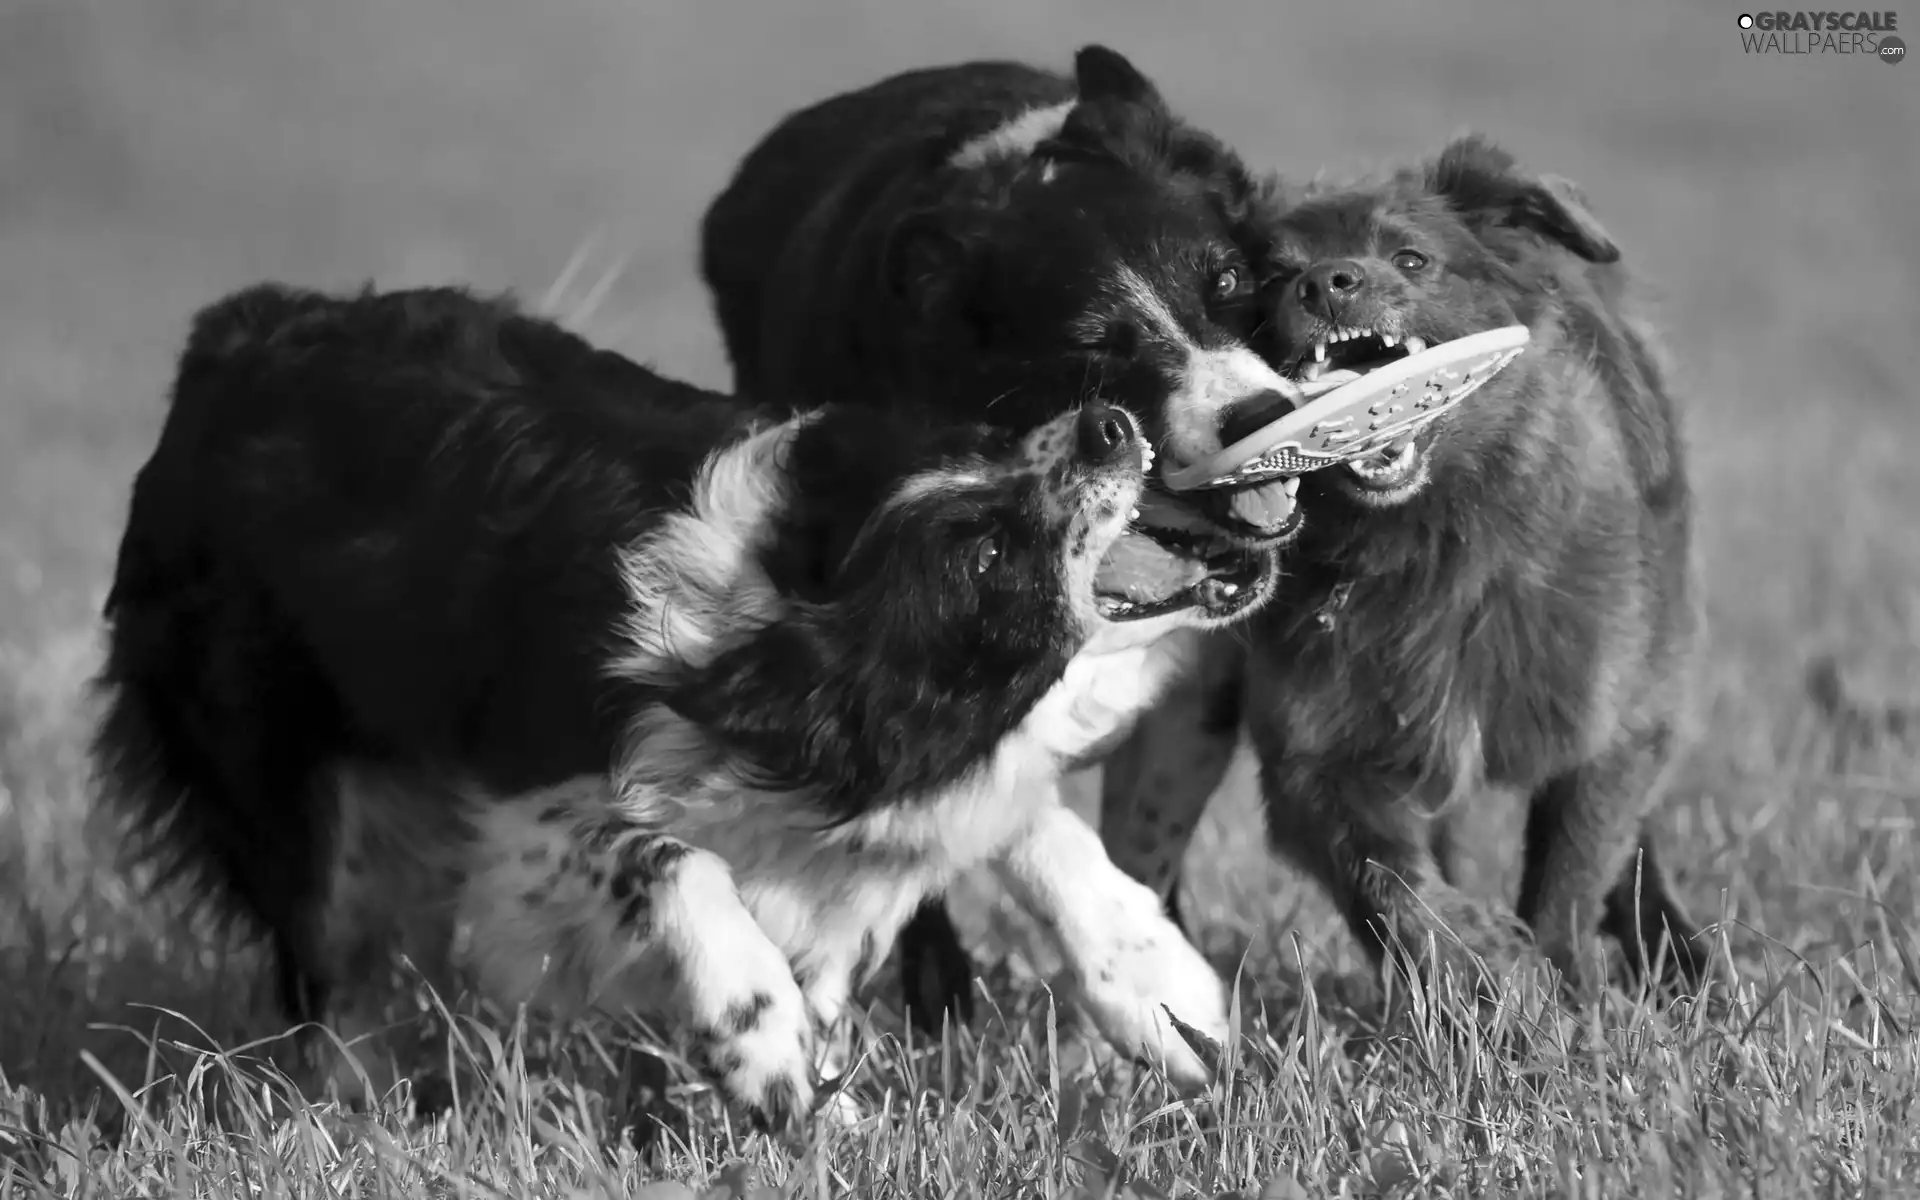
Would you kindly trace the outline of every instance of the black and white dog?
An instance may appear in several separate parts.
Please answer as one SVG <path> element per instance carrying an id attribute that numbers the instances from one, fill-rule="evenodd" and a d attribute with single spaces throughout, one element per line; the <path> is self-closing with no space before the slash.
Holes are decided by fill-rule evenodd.
<path id="1" fill-rule="evenodd" d="M 1054 419 L 1089 395 L 1119 402 L 1140 415 L 1162 463 L 1178 467 L 1211 453 L 1285 411 L 1299 391 L 1246 343 L 1260 319 L 1253 281 L 1262 226 L 1250 220 L 1259 192 L 1236 155 L 1172 113 L 1156 87 L 1117 52 L 1095 45 L 1079 50 L 1071 77 L 1015 62 L 979 62 L 908 72 L 793 112 L 753 148 L 703 220 L 701 260 L 740 389 L 770 403 L 834 401 L 929 404 L 947 417 L 1020 431 Z M 1274 548 L 1300 529 L 1291 482 L 1182 500 L 1154 488 L 1101 570 L 1103 582 L 1130 602 L 1114 616 L 1133 619 L 1196 602 L 1219 618 L 1251 611 L 1217 569 L 1250 547 Z M 1199 677 L 1196 639 L 1114 624 L 1090 641 L 1067 678 L 1081 689 L 1061 735 L 1078 744 L 1063 769 L 1099 762 L 1157 697 L 1211 728 L 1237 729 L 1239 715 L 1181 702 L 1179 692 Z M 930 905 L 903 939 L 910 1009 L 929 1026 L 943 1007 L 966 1013 L 969 965 L 942 910 Z"/>
<path id="2" fill-rule="evenodd" d="M 1094 1019 L 1121 1046 L 1162 1058 L 1176 1081 L 1202 1081 L 1202 1062 L 1166 1022 L 1163 1006 L 1214 1037 L 1226 1033 L 1222 981 L 1161 916 L 1157 898 L 1106 863 L 1094 832 L 1061 806 L 1033 803 L 1072 753 L 1073 664 L 1121 606 L 1098 592 L 1095 570 L 1128 525 L 1151 455 L 1131 415 L 1104 403 L 1074 407 L 1020 436 L 980 424 L 927 422 L 867 404 L 770 419 L 758 406 L 671 382 L 502 302 L 439 288 L 344 298 L 263 284 L 198 314 L 157 449 L 138 475 L 110 596 L 99 767 L 150 859 L 270 937 L 292 1016 L 353 1015 L 343 998 L 399 948 L 439 979 L 470 979 L 501 1002 L 664 1015 L 697 1040 L 727 1094 L 776 1120 L 811 1103 L 817 1025 L 833 1022 L 918 904 L 964 869 L 989 863 L 1060 933 Z M 1217 586 L 1129 629 L 1218 623 L 1262 602 L 1275 582 L 1271 556 L 1246 552 L 1214 567 Z"/>

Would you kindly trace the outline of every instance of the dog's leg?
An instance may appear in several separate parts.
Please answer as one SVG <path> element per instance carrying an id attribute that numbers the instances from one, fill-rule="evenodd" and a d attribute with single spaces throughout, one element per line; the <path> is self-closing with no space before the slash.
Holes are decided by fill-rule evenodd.
<path id="1" fill-rule="evenodd" d="M 1509 914 L 1450 885 L 1432 851 L 1434 803 L 1411 780 L 1383 777 L 1356 764 L 1310 762 L 1273 756 L 1262 762 L 1260 776 L 1270 841 L 1275 851 L 1325 886 L 1352 930 L 1373 957 L 1426 984 L 1430 967 L 1464 994 L 1486 994 L 1501 975 L 1530 956 L 1529 939 Z"/>
<path id="2" fill-rule="evenodd" d="M 402 953 L 423 980 L 450 1003 L 458 989 L 449 957 L 453 935 L 452 912 L 457 899 L 468 833 L 462 796 L 435 781 L 352 763 L 336 763 L 316 777 L 315 792 L 325 798 L 327 829 L 323 898 L 307 925 L 311 964 L 334 984 L 322 1018 L 328 1031 L 317 1038 L 331 1062 L 330 1081 L 339 1097 L 367 1102 L 388 1098 L 401 1078 L 412 1079 L 415 1107 L 424 1114 L 444 1105 L 452 1095 L 442 1059 L 409 1051 L 401 1026 L 418 1033 L 412 1017 L 396 1018 L 393 1002 L 409 990 L 397 970 Z"/>
<path id="3" fill-rule="evenodd" d="M 1465 876 L 1465 865 L 1459 844 L 1458 817 L 1453 811 L 1444 810 L 1433 815 L 1430 832 L 1429 845 L 1441 879 L 1448 885 L 1456 888 L 1461 887 Z"/>
<path id="4" fill-rule="evenodd" d="M 1102 769 L 1101 837 L 1113 862 L 1128 875 L 1155 890 L 1176 926 L 1187 932 L 1179 914 L 1178 894 L 1182 862 L 1200 819 L 1227 772 L 1238 746 L 1246 659 L 1245 645 L 1227 632 L 1199 638 L 1191 665 L 1148 712 L 1143 714 L 1128 738 L 1107 759 Z"/>
<path id="5" fill-rule="evenodd" d="M 1170 1079 L 1182 1086 L 1204 1086 L 1210 1079 L 1209 1067 L 1167 1019 L 1167 1012 L 1219 1042 L 1228 1034 L 1226 989 L 1219 976 L 1165 916 L 1159 896 L 1112 864 L 1093 829 L 1068 809 L 1053 804 L 1041 811 L 1030 828 L 995 866 L 1001 881 L 1059 941 L 1074 985 L 1096 1025 L 1115 1045 L 1164 1063 Z"/>
<path id="6" fill-rule="evenodd" d="M 812 1030 L 807 1005 L 784 954 L 761 929 L 738 894 L 726 862 L 643 823 L 609 801 L 605 781 L 595 778 L 488 805 L 475 817 L 481 834 L 459 914 L 471 965 L 492 995 L 509 1003 L 537 1001 L 564 1010 L 590 1006 L 610 1012 L 663 1013 L 684 1022 L 696 1048 L 730 1097 L 745 1104 L 762 1120 L 777 1127 L 810 1107 Z"/>
<path id="7" fill-rule="evenodd" d="M 1709 975 L 1706 941 L 1678 900 L 1652 840 L 1643 825 L 1636 854 L 1608 894 L 1601 930 L 1623 946 L 1632 978 L 1641 982 L 1652 977 L 1663 934 L 1669 942 L 1667 968 L 1678 973 L 1678 981 L 1690 991 L 1698 989 Z"/>
<path id="8" fill-rule="evenodd" d="M 1547 782 L 1532 796 L 1525 834 L 1525 857 L 1518 908 L 1547 954 L 1577 991 L 1586 988 L 1591 939 L 1605 921 L 1611 932 L 1626 931 L 1623 941 L 1630 969 L 1643 980 L 1663 936 L 1670 940 L 1672 961 L 1690 987 L 1702 979 L 1704 946 L 1692 941 L 1699 931 L 1685 915 L 1642 832 L 1645 817 L 1663 789 L 1673 757 L 1673 736 L 1665 725 L 1629 735 L 1585 763 Z"/>
<path id="9" fill-rule="evenodd" d="M 918 1030 L 938 1038 L 945 1023 L 970 1024 L 974 1013 L 972 989 L 975 968 L 940 895 L 923 902 L 903 929 L 899 940 L 901 981 L 906 1012 Z"/>

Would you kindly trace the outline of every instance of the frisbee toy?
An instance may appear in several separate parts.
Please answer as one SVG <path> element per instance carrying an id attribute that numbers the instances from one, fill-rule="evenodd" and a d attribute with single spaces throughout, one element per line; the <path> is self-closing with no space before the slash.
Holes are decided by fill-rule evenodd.
<path id="1" fill-rule="evenodd" d="M 1212 456 L 1165 476 L 1166 486 L 1177 491 L 1242 486 L 1305 473 L 1367 457 L 1419 432 L 1515 360 L 1531 339 L 1527 327 L 1515 324 L 1444 342 L 1370 370 L 1318 396 Z"/>

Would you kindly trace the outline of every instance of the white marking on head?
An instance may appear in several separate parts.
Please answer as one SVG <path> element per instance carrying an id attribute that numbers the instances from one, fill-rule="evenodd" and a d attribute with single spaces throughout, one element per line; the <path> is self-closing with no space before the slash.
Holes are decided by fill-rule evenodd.
<path id="1" fill-rule="evenodd" d="M 1222 448 L 1218 430 L 1226 411 L 1242 399 L 1273 389 L 1293 396 L 1298 390 L 1251 350 L 1240 343 L 1214 350 L 1202 349 L 1179 320 L 1171 304 L 1146 278 L 1130 266 L 1122 266 L 1109 278 L 1106 291 L 1131 318 L 1140 323 L 1143 336 L 1173 349 L 1185 359 L 1180 381 L 1166 400 L 1167 446 L 1172 452 L 1161 469 L 1169 470 Z M 1078 332 L 1090 338 L 1099 336 L 1112 311 L 1083 317 Z"/>
<path id="2" fill-rule="evenodd" d="M 1180 348 L 1189 355 L 1198 353 L 1198 347 L 1182 326 L 1164 297 L 1143 277 L 1131 267 L 1123 266 L 1116 274 L 1114 284 L 1121 298 L 1146 325 L 1150 336 Z"/>
<path id="3" fill-rule="evenodd" d="M 849 559 L 862 550 L 868 539 L 876 533 L 882 520 L 894 510 L 939 497 L 957 497 L 986 483 L 991 476 L 977 463 L 969 466 L 922 471 L 903 480 L 861 527 L 844 552 L 844 557 Z"/>
<path id="4" fill-rule="evenodd" d="M 1030 156 L 1039 143 L 1058 134 L 1076 101 L 1070 100 L 1047 106 L 1028 109 L 1009 119 L 999 126 L 966 142 L 948 159 L 948 165 L 957 169 L 976 169 L 995 161 Z"/>
<path id="5" fill-rule="evenodd" d="M 1223 449 L 1221 427 L 1229 411 L 1238 404 L 1264 392 L 1275 391 L 1294 398 L 1299 390 L 1252 350 L 1240 344 L 1220 349 L 1192 351 L 1179 384 L 1166 403 L 1167 453 L 1162 459 L 1162 471 L 1176 470 Z"/>
<path id="6" fill-rule="evenodd" d="M 911 505 L 927 499 L 944 495 L 958 495 L 981 486 L 989 480 L 989 474 L 979 465 L 966 466 L 922 472 L 905 479 L 886 500 L 883 510 Z"/>
<path id="7" fill-rule="evenodd" d="M 1105 280 L 1104 292 L 1108 302 L 1083 314 L 1074 321 L 1074 333 L 1090 342 L 1105 335 L 1109 323 L 1121 315 L 1139 324 L 1145 337 L 1169 346 L 1190 356 L 1198 351 L 1197 345 L 1178 319 L 1164 297 L 1134 267 L 1122 265 Z"/>

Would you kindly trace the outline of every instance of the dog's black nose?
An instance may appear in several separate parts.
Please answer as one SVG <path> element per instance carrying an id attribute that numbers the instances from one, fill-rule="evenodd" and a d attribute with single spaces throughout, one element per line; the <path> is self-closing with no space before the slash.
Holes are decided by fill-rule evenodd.
<path id="1" fill-rule="evenodd" d="M 1136 439 L 1136 430 L 1131 417 L 1124 411 L 1104 404 L 1092 403 L 1083 407 L 1077 421 L 1077 439 L 1079 455 L 1090 464 L 1104 464 L 1131 450 Z"/>
<path id="2" fill-rule="evenodd" d="M 1332 320 L 1335 316 L 1333 306 L 1343 304 L 1365 288 L 1366 282 L 1365 272 L 1358 262 L 1348 259 L 1327 260 L 1315 265 L 1299 277 L 1296 287 L 1300 301 L 1309 311 Z"/>
<path id="3" fill-rule="evenodd" d="M 1280 391 L 1268 390 L 1241 400 L 1228 411 L 1221 427 L 1221 439 L 1223 446 L 1230 446 L 1278 419 L 1293 409 L 1293 405 Z"/>

